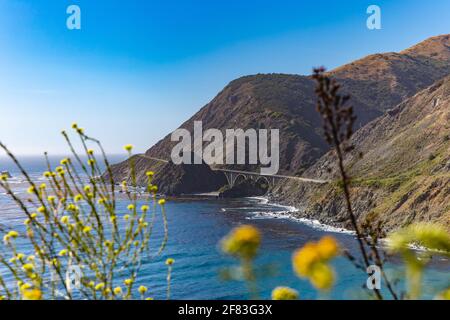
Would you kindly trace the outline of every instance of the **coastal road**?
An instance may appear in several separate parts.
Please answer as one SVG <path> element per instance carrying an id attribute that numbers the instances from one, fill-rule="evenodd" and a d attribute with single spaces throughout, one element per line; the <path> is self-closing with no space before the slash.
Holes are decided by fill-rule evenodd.
<path id="1" fill-rule="evenodd" d="M 210 168 L 214 171 L 220 171 L 226 173 L 230 173 L 246 175 L 259 176 L 271 178 L 286 179 L 298 180 L 299 181 L 308 183 L 325 184 L 330 182 L 326 180 L 307 178 L 295 176 L 283 175 L 265 175 L 257 172 L 237 170 L 225 169 L 221 169 L 212 167 Z M 148 156 L 144 154 L 138 154 L 137 156 L 151 160 L 165 163 L 169 163 L 169 161 L 164 159 Z"/>

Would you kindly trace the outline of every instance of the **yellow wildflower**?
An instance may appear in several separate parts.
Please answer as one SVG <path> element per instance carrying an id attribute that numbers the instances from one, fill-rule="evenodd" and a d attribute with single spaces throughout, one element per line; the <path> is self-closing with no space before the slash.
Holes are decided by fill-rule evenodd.
<path id="1" fill-rule="evenodd" d="M 27 193 L 32 194 L 36 191 L 35 190 L 34 186 L 30 186 L 27 190 Z"/>
<path id="2" fill-rule="evenodd" d="M 93 155 L 94 154 L 94 150 L 92 149 L 88 149 L 87 152 L 89 155 Z"/>
<path id="3" fill-rule="evenodd" d="M 302 248 L 294 252 L 293 259 L 293 264 L 294 270 L 299 276 L 303 277 L 307 277 L 310 272 L 312 267 L 314 263 L 320 261 L 320 256 L 315 243 L 309 242 Z"/>
<path id="4" fill-rule="evenodd" d="M 127 207 L 127 209 L 131 211 L 134 210 L 135 206 L 133 204 L 129 204 Z"/>
<path id="5" fill-rule="evenodd" d="M 65 216 L 61 217 L 61 223 L 66 224 L 69 222 L 69 216 Z"/>
<path id="6" fill-rule="evenodd" d="M 32 272 L 34 270 L 34 266 L 32 264 L 28 263 L 26 265 L 25 263 L 22 267 L 22 269 L 26 272 Z"/>
<path id="7" fill-rule="evenodd" d="M 276 287 L 272 292 L 272 300 L 297 300 L 299 297 L 298 291 L 295 290 L 288 287 L 283 287 L 279 286 L 281 287 Z"/>
<path id="8" fill-rule="evenodd" d="M 131 152 L 133 148 L 134 147 L 130 144 L 128 144 L 124 146 L 124 149 L 129 152 Z"/>
<path id="9" fill-rule="evenodd" d="M 125 285 L 130 286 L 133 282 L 133 280 L 131 279 L 125 279 L 124 282 Z"/>
<path id="10" fill-rule="evenodd" d="M 143 212 L 147 212 L 149 210 L 149 206 L 147 205 L 142 205 L 141 209 Z"/>
<path id="11" fill-rule="evenodd" d="M 28 283 L 25 283 L 20 286 L 20 290 L 27 290 L 31 288 L 32 286 L 32 285 Z"/>
<path id="12" fill-rule="evenodd" d="M 145 294 L 148 290 L 147 287 L 141 285 L 138 289 L 138 291 L 141 295 Z"/>
<path id="13" fill-rule="evenodd" d="M 130 218 L 130 215 L 126 214 L 128 215 L 124 215 L 124 219 L 127 220 Z"/>
<path id="14" fill-rule="evenodd" d="M 438 300 L 450 300 L 450 287 L 448 288 L 439 294 L 437 297 Z"/>
<path id="15" fill-rule="evenodd" d="M 8 233 L 9 237 L 13 238 L 17 238 L 19 235 L 17 231 L 11 230 L 13 231 L 9 231 Z"/>
<path id="16" fill-rule="evenodd" d="M 311 282 L 317 289 L 322 290 L 327 290 L 331 288 L 334 282 L 334 273 L 332 269 L 328 264 L 322 263 L 317 263 L 312 270 L 309 278 Z"/>
<path id="17" fill-rule="evenodd" d="M 416 223 L 393 233 L 388 236 L 388 247 L 391 252 L 402 252 L 409 249 L 409 244 L 418 244 L 427 248 L 440 251 L 450 252 L 450 234 L 440 225 L 428 223 Z"/>
<path id="18" fill-rule="evenodd" d="M 259 248 L 261 240 L 261 235 L 258 229 L 252 226 L 248 225 L 242 225 L 232 230 L 222 241 L 221 245 L 223 252 L 241 258 L 247 259 L 251 259 L 255 257 Z"/>
<path id="19" fill-rule="evenodd" d="M 329 236 L 324 236 L 317 244 L 317 248 L 318 252 L 322 259 L 328 260 L 333 258 L 338 254 L 339 248 L 337 241 L 333 237 Z"/>
<path id="20" fill-rule="evenodd" d="M 77 194 L 74 198 L 74 201 L 77 202 L 81 201 L 83 198 L 81 194 Z"/>
<path id="21" fill-rule="evenodd" d="M 87 233 L 86 234 L 90 232 L 92 229 L 93 228 L 89 226 L 85 226 L 83 229 L 83 233 Z"/>
<path id="22" fill-rule="evenodd" d="M 66 256 L 68 254 L 68 250 L 66 249 L 64 249 L 59 252 L 59 256 Z"/>
<path id="23" fill-rule="evenodd" d="M 171 264 L 172 266 L 175 260 L 172 258 L 168 258 L 165 263 L 170 266 Z"/>
<path id="24" fill-rule="evenodd" d="M 148 177 L 152 177 L 154 174 L 154 172 L 152 171 L 147 171 L 146 174 Z"/>
<path id="25" fill-rule="evenodd" d="M 300 249 L 294 252 L 292 260 L 294 272 L 300 277 L 307 278 L 317 289 L 322 290 L 330 289 L 334 282 L 334 273 L 332 268 L 327 263 L 338 254 L 339 246 L 334 238 L 327 235 L 317 242 L 309 242 Z"/>
<path id="26" fill-rule="evenodd" d="M 42 298 L 42 293 L 41 291 L 37 289 L 32 289 L 34 290 L 24 290 L 22 293 L 23 299 L 26 300 L 41 300 Z"/>
<path id="27" fill-rule="evenodd" d="M 67 206 L 67 210 L 72 211 L 77 211 L 78 209 L 78 207 L 77 206 L 73 204 L 70 204 Z"/>
<path id="28" fill-rule="evenodd" d="M 121 287 L 117 287 L 113 289 L 113 293 L 116 295 L 118 295 L 122 294 L 122 289 Z"/>
<path id="29" fill-rule="evenodd" d="M 166 201 L 165 199 L 160 199 L 158 202 L 158 204 L 162 206 L 163 205 L 167 202 Z"/>
<path id="30" fill-rule="evenodd" d="M 105 287 L 105 283 L 101 282 L 102 283 L 97 283 L 99 284 L 95 285 L 95 289 L 96 291 L 100 291 L 104 289 Z"/>

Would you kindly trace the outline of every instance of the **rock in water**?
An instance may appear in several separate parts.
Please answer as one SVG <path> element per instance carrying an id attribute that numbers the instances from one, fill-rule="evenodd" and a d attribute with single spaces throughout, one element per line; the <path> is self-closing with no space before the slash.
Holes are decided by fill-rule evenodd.
<path id="1" fill-rule="evenodd" d="M 261 196 L 266 194 L 269 186 L 265 184 L 247 180 L 244 181 L 239 183 L 236 183 L 233 187 L 229 187 L 228 185 L 224 187 L 220 190 L 219 197 L 226 198 L 252 197 Z"/>

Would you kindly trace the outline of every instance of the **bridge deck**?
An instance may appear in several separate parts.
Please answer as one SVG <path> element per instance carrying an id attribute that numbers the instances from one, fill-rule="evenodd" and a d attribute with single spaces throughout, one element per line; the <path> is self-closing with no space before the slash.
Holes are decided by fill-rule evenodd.
<path id="1" fill-rule="evenodd" d="M 235 170 L 227 169 L 223 169 L 211 167 L 212 171 L 220 171 L 226 173 L 244 174 L 245 175 L 259 176 L 271 178 L 286 179 L 298 180 L 304 182 L 320 184 L 324 184 L 330 182 L 326 180 L 307 178 L 299 177 L 295 176 L 283 175 L 267 175 L 256 172 L 249 171 Z M 151 160 L 156 161 L 167 163 L 170 161 L 158 158 L 148 156 L 144 154 L 138 154 L 137 156 Z"/>
<path id="2" fill-rule="evenodd" d="M 224 169 L 212 168 L 213 171 L 218 171 L 232 173 L 248 175 L 267 177 L 274 178 L 285 179 L 289 179 L 300 180 L 300 181 L 313 183 L 322 184 L 323 184 L 330 182 L 326 180 L 307 178 L 299 177 L 295 176 L 283 175 L 272 175 L 257 173 L 259 172 L 245 171 L 238 170 Z"/>

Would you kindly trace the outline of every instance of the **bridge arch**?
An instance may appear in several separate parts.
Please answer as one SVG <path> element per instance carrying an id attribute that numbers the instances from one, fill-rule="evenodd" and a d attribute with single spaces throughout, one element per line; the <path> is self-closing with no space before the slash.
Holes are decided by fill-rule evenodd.
<path id="1" fill-rule="evenodd" d="M 237 173 L 234 172 L 222 171 L 226 177 L 229 186 L 232 187 L 240 180 L 242 179 L 242 181 L 249 180 L 255 182 L 253 183 L 258 183 L 259 181 L 263 181 L 269 187 L 273 186 L 275 183 L 275 178 L 270 179 L 270 177 L 266 176 L 262 176 L 257 174 L 253 174 L 237 172 Z"/>
<path id="2" fill-rule="evenodd" d="M 267 178 L 269 177 L 263 176 L 258 176 L 260 177 L 255 176 L 254 180 L 256 185 L 259 181 L 263 181 L 267 184 L 267 188 L 268 188 L 274 185 L 275 184 L 273 180 L 271 185 L 271 181 Z"/>
<path id="3" fill-rule="evenodd" d="M 249 179 L 248 175 L 242 174 L 241 173 L 236 175 L 232 184 L 233 184 L 233 186 L 238 182 L 240 178 L 242 182 L 243 182 L 247 180 L 249 180 Z M 250 179 L 251 181 L 251 178 Z"/>

